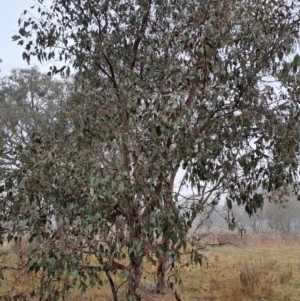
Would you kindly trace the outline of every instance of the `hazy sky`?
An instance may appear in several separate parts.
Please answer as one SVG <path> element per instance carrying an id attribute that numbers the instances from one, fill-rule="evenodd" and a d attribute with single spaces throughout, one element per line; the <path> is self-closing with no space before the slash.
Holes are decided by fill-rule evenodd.
<path id="1" fill-rule="evenodd" d="M 29 67 L 26 61 L 22 60 L 22 54 L 24 50 L 24 46 L 17 45 L 17 42 L 12 42 L 12 36 L 18 34 L 18 20 L 25 9 L 29 10 L 30 7 L 34 5 L 35 1 L 33 0 L 0 0 L 0 57 L 3 61 L 0 65 L 1 75 L 8 75 L 11 69 L 16 68 L 24 68 Z M 43 68 L 37 60 L 31 60 L 30 66 L 36 65 L 40 67 L 42 71 L 46 71 L 49 69 L 45 66 Z"/>

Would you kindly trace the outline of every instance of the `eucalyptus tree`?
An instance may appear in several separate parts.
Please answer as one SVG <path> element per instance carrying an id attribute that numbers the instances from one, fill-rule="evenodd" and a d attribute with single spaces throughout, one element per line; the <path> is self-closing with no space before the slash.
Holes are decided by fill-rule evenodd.
<path id="1" fill-rule="evenodd" d="M 46 133 L 51 134 L 51 129 L 61 118 L 62 110 L 62 106 L 67 97 L 69 89 L 67 81 L 57 80 L 51 78 L 34 67 L 29 69 L 14 69 L 9 76 L 5 76 L 0 79 L 0 184 L 0 192 L 4 192 L 4 187 L 14 187 L 17 183 L 19 177 L 13 177 L 12 173 L 26 168 L 26 162 L 19 158 L 18 152 L 23 149 L 30 149 L 31 155 L 36 156 L 40 149 L 40 138 L 39 133 Z M 13 222 L 7 219 L 7 214 L 11 214 L 11 202 L 2 203 L 1 210 L 1 235 L 10 236 L 7 232 L 14 223 L 18 223 L 19 227 L 26 227 L 19 217 L 22 212 L 13 211 Z M 55 217 L 49 219 L 47 226 L 51 227 Z M 19 188 L 13 189 L 10 193 L 16 194 Z M 66 127 L 61 128 L 61 134 L 66 131 Z M 21 187 L 25 182 L 18 182 Z"/>
<path id="2" fill-rule="evenodd" d="M 38 140 L 37 133 L 45 131 L 50 128 L 52 124 L 56 123 L 61 113 L 62 105 L 65 100 L 68 93 L 67 82 L 52 79 L 45 74 L 40 73 L 38 69 L 36 67 L 29 69 L 14 69 L 9 76 L 2 77 L 0 80 L 0 105 L 1 109 L 0 114 L 1 138 L 1 156 L 0 160 L 2 177 L 5 177 L 6 172 L 15 167 L 20 163 L 15 159 L 16 148 L 20 146 L 25 147 L 33 139 Z"/>
<path id="3" fill-rule="evenodd" d="M 35 156 L 28 149 L 19 151 L 20 160 L 25 161 L 32 176 L 25 175 L 27 170 L 15 171 L 27 184 L 16 194 L 8 194 L 5 198 L 21 212 L 31 212 L 22 216 L 32 237 L 48 239 L 36 251 L 31 253 L 28 268 L 45 271 L 40 292 L 48 298 L 57 298 L 79 281 L 81 289 L 86 289 L 88 284 L 101 283 L 101 273 L 108 275 L 115 301 L 117 290 L 110 273 L 117 272 L 128 281 L 127 300 L 140 300 L 143 263 L 145 259 L 157 266 L 157 290 L 163 292 L 167 284 L 167 270 L 176 268 L 183 250 L 187 250 L 187 235 L 193 221 L 205 206 L 215 206 L 224 192 L 228 195 L 227 202 L 230 208 L 232 200 L 244 205 L 250 215 L 263 204 L 263 196 L 255 191 L 260 187 L 271 191 L 293 183 L 297 175 L 299 147 L 299 78 L 300 56 L 296 54 L 299 35 L 300 14 L 298 1 L 224 0 L 139 1 L 53 0 L 49 9 L 39 0 L 33 8 L 36 12 L 25 10 L 19 21 L 20 29 L 14 40 L 26 47 L 22 57 L 28 61 L 34 55 L 42 62 L 55 61 L 49 72 L 67 74 L 74 70 L 76 91 L 66 107 L 67 122 L 72 129 L 67 137 L 63 137 L 55 130 L 56 136 L 42 135 L 42 144 L 47 146 L 48 151 Z M 46 207 L 60 218 L 60 236 L 65 238 L 59 242 L 41 230 L 39 221 L 44 220 Z M 196 191 L 192 196 L 182 195 L 175 183 L 183 169 L 184 173 L 180 189 L 186 184 Z M 71 275 L 74 282 L 51 286 L 64 271 Z M 201 255 L 192 241 L 189 248 L 192 262 L 201 262 Z M 42 196 L 45 206 L 32 212 L 30 206 Z M 22 234 L 16 225 L 9 236 Z M 93 254 L 97 260 L 97 264 L 86 263 Z M 119 260 L 128 258 L 129 265 L 121 264 Z"/>

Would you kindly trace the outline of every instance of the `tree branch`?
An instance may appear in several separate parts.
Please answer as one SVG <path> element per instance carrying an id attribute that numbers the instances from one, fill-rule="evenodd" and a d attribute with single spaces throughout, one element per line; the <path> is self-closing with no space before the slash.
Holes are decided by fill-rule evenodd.
<path id="1" fill-rule="evenodd" d="M 147 10 L 145 13 L 143 17 L 141 26 L 136 39 L 133 45 L 132 51 L 133 55 L 132 60 L 130 64 L 130 70 L 133 70 L 135 66 L 136 62 L 138 49 L 142 38 L 146 30 L 149 18 L 150 10 L 152 2 L 152 0 L 150 0 L 148 6 Z"/>

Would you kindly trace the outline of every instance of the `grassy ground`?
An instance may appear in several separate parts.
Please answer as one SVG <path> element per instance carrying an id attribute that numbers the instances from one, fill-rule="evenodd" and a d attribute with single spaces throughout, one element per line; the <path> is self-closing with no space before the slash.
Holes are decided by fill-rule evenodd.
<path id="1" fill-rule="evenodd" d="M 280 248 L 276 247 L 250 246 L 243 246 L 239 248 L 229 246 L 221 248 L 209 250 L 207 265 L 206 267 L 198 268 L 193 270 L 189 273 L 185 271 L 185 280 L 180 291 L 183 300 L 229 300 L 233 301 L 244 300 L 300 300 L 300 287 L 299 250 L 295 247 L 287 247 L 283 246 Z"/>
<path id="2" fill-rule="evenodd" d="M 227 245 L 220 247 L 209 248 L 205 254 L 207 258 L 202 267 L 183 271 L 183 284 L 179 291 L 183 300 L 226 300 L 230 301 L 255 300 L 270 300 L 279 301 L 300 300 L 300 258 L 299 237 L 291 237 L 284 239 L 277 237 L 262 236 L 248 237 L 242 242 L 239 237 L 229 236 L 237 246 Z"/>
<path id="3" fill-rule="evenodd" d="M 210 247 L 204 252 L 205 258 L 202 267 L 198 266 L 186 267 L 181 270 L 182 284 L 177 286 L 171 291 L 163 295 L 158 295 L 153 292 L 153 270 L 146 266 L 143 282 L 144 282 L 143 301 L 161 301 L 176 300 L 174 290 L 176 290 L 182 301 L 218 300 L 243 301 L 261 300 L 288 301 L 300 300 L 300 237 L 289 237 L 284 239 L 277 236 L 246 236 L 243 240 L 236 234 L 228 234 L 214 238 L 224 243 L 228 242 L 235 245 L 225 245 L 221 247 Z M 21 290 L 36 283 L 34 276 L 17 271 L 6 278 L 0 289 L 0 294 L 12 289 Z M 100 290 L 92 289 L 82 296 L 75 291 L 67 300 L 84 300 L 88 301 L 99 300 L 108 301 L 112 300 L 108 283 L 104 281 L 104 285 Z M 119 299 L 124 300 L 124 295 L 121 291 Z"/>

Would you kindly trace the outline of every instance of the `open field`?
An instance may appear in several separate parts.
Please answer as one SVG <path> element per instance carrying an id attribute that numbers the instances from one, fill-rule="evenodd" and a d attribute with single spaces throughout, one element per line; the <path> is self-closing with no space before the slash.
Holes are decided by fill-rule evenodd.
<path id="1" fill-rule="evenodd" d="M 207 251 L 207 259 L 202 268 L 196 268 L 189 271 L 183 271 L 183 278 L 186 278 L 180 291 L 183 300 L 230 300 L 234 301 L 243 300 L 286 300 L 300 300 L 300 252 L 299 245 L 284 245 L 283 242 L 272 245 L 248 245 L 239 247 L 229 246 L 224 246 L 221 248 L 214 248 Z"/>
<path id="2" fill-rule="evenodd" d="M 221 247 L 209 247 L 203 252 L 204 256 L 202 267 L 198 266 L 185 267 L 181 269 L 182 284 L 174 286 L 174 290 L 162 295 L 158 295 L 153 292 L 154 271 L 145 264 L 143 300 L 148 301 L 176 300 L 174 293 L 175 289 L 179 297 L 184 301 L 192 300 L 199 301 L 203 300 L 210 301 L 216 300 L 245 301 L 260 300 L 289 301 L 300 300 L 300 236 L 292 236 L 284 239 L 279 236 L 261 235 L 241 237 L 234 233 L 218 236 L 219 241 L 224 243 L 228 242 L 235 245 L 225 245 Z M 15 290 L 20 292 L 29 288 L 37 283 L 35 275 L 15 270 L 14 274 L 9 274 L 1 284 L 0 291 L 2 296 L 9 291 Z M 69 296 L 67 300 L 85 300 L 89 301 L 98 300 L 108 301 L 112 300 L 108 283 L 104 280 L 104 286 L 99 289 L 90 289 L 83 296 L 76 292 Z M 6 257 L 2 257 L 1 267 L 9 261 L 16 260 L 15 253 L 11 252 Z M 120 300 L 124 300 L 124 293 L 120 292 Z"/>
<path id="3" fill-rule="evenodd" d="M 285 238 L 278 236 L 269 236 L 265 235 L 247 236 L 241 240 L 239 236 L 231 233 L 220 237 L 224 242 L 230 242 L 235 245 L 225 245 L 221 247 L 210 247 L 204 253 L 206 258 L 203 262 L 202 267 L 183 268 L 182 273 L 182 285 L 176 288 L 182 300 L 207 301 L 220 300 L 237 301 L 264 300 L 285 301 L 300 300 L 300 237 L 292 236 Z M 176 300 L 172 295 L 165 296 L 160 299 L 155 296 L 147 296 L 144 300 Z"/>

